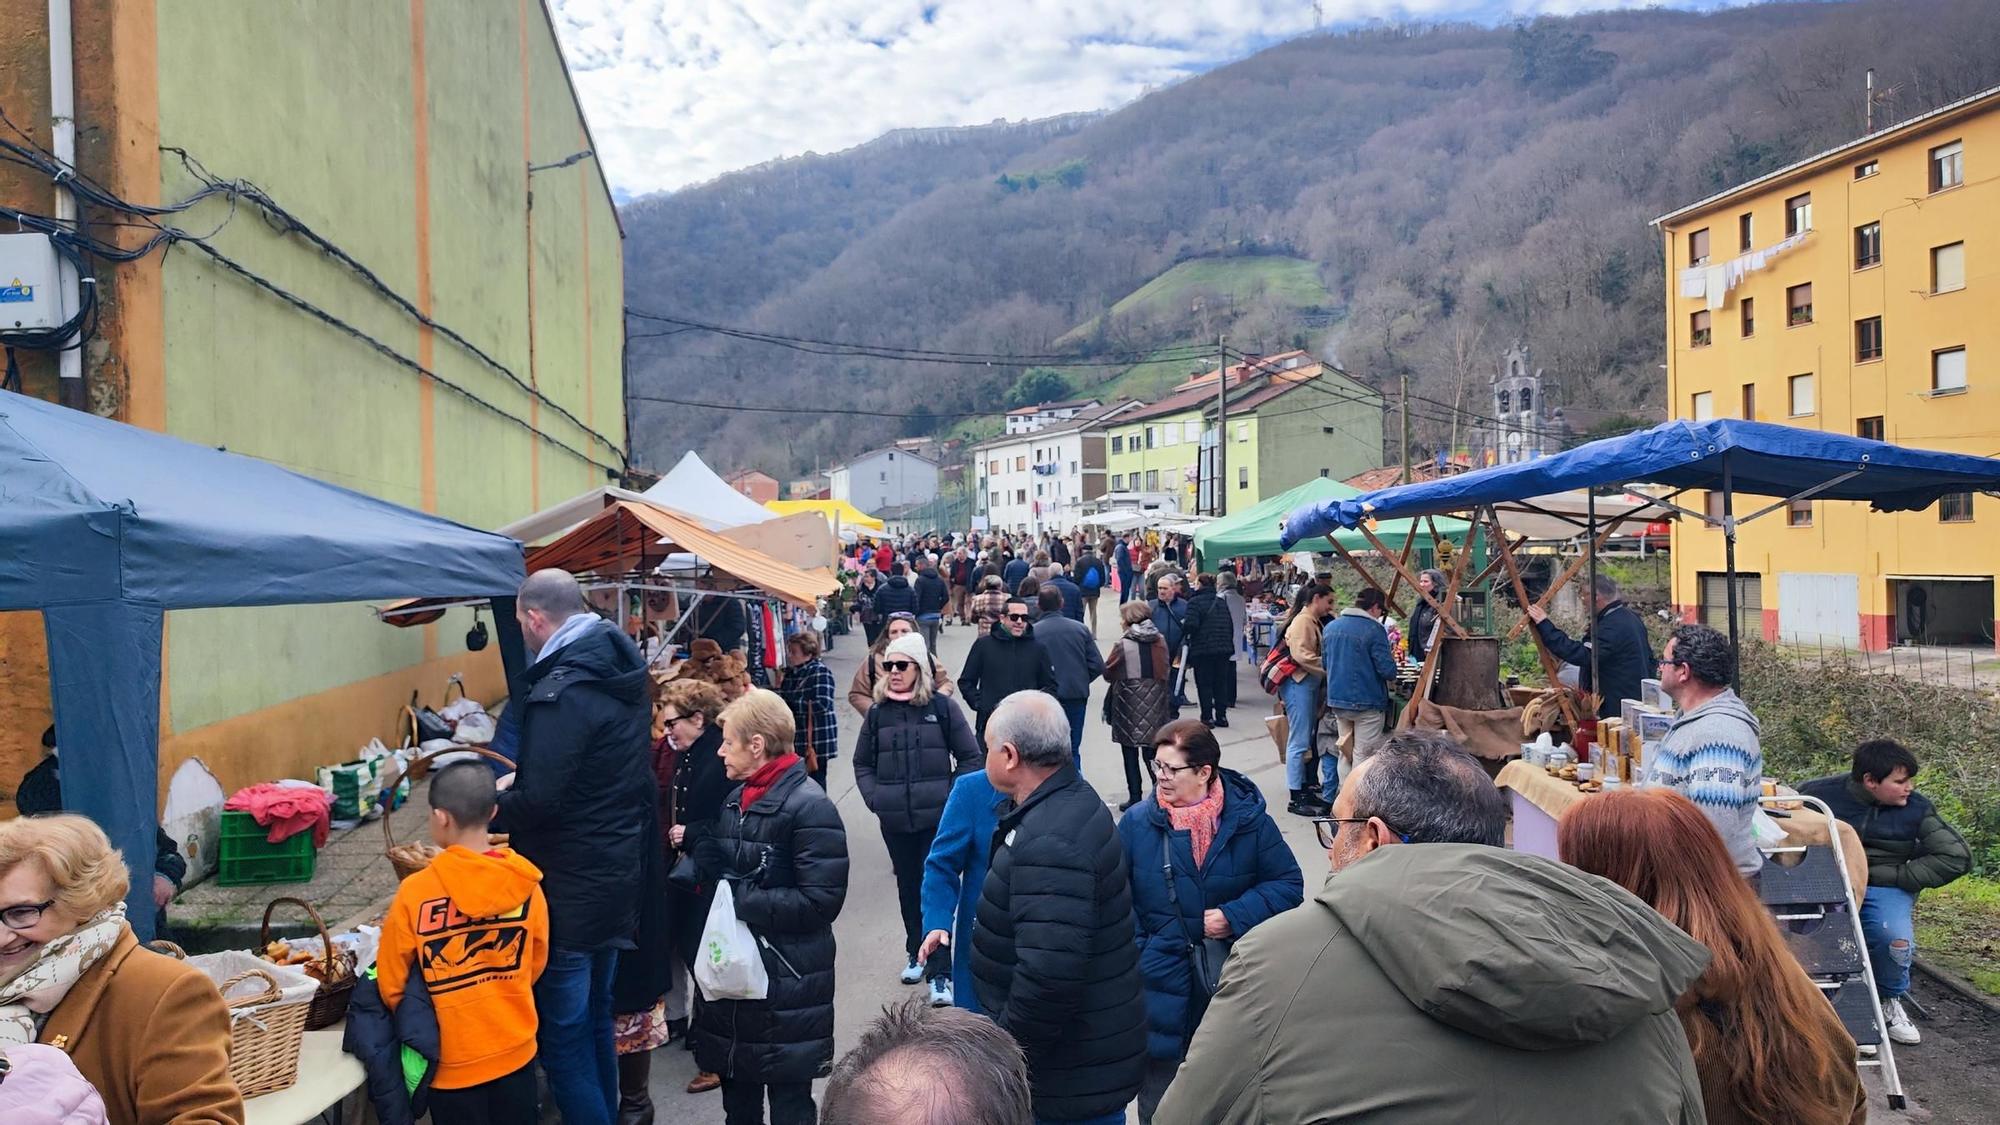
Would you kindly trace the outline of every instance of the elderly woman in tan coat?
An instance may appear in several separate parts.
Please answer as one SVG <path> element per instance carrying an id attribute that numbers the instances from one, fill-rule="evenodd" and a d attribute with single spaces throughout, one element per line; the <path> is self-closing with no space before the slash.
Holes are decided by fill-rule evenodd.
<path id="1" fill-rule="evenodd" d="M 141 948 L 123 914 L 128 881 L 126 863 L 94 822 L 75 814 L 20 818 L 0 824 L 0 1044 L 38 1042 L 64 1049 L 103 1099 L 111 1125 L 241 1125 L 244 1103 L 229 1074 L 230 1017 L 214 984 L 195 967 Z"/>

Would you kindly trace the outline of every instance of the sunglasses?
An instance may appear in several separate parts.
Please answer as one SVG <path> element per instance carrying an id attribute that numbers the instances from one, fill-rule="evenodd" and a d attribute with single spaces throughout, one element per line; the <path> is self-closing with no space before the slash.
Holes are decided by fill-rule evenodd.
<path id="1" fill-rule="evenodd" d="M 1029 615 L 1024 613 L 1017 614 L 1013 613 L 1003 615 L 1007 621 L 1018 621 L 1025 622 L 1031 619 Z"/>
<path id="2" fill-rule="evenodd" d="M 887 672 L 898 672 L 914 670 L 917 666 L 914 662 L 898 660 L 899 661 L 885 661 L 882 666 Z"/>

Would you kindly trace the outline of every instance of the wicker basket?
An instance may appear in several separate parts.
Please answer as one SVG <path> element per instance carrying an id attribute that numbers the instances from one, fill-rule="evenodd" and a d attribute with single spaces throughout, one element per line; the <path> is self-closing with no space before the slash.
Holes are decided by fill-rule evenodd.
<path id="1" fill-rule="evenodd" d="M 425 868 L 441 849 L 427 842 L 415 841 L 399 844 L 394 840 L 390 817 L 386 812 L 382 818 L 385 841 L 385 853 L 401 880 Z M 470 753 L 512 767 L 513 762 L 498 753 L 473 746 L 455 746 L 450 750 L 420 756 L 410 763 L 407 772 L 408 779 L 417 780 L 427 775 L 435 758 L 463 753 Z M 385 791 L 401 784 L 403 776 L 397 773 L 385 781 Z"/>
<path id="2" fill-rule="evenodd" d="M 188 963 L 201 969 L 216 982 L 231 1016 L 230 1077 L 245 1098 L 287 1088 L 296 1082 L 306 1018 L 319 982 L 294 968 L 265 964 L 246 951 L 230 951 L 187 958 Z"/>
<path id="3" fill-rule="evenodd" d="M 265 909 L 257 951 L 261 954 L 272 942 L 271 921 L 273 912 L 280 904 L 301 907 L 317 928 L 326 957 L 294 966 L 319 981 L 319 989 L 313 994 L 304 1029 L 310 1031 L 324 1029 L 344 1020 L 357 979 L 353 955 L 334 946 L 322 916 L 310 903 L 298 898 L 281 897 L 273 900 Z"/>

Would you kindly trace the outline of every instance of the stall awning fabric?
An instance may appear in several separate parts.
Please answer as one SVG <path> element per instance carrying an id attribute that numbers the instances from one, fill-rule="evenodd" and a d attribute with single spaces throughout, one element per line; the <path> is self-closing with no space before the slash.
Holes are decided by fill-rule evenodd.
<path id="1" fill-rule="evenodd" d="M 620 500 L 613 503 L 595 517 L 529 555 L 529 569 L 559 568 L 578 574 L 622 574 L 654 565 L 674 552 L 696 555 L 712 569 L 788 602 L 811 609 L 817 599 L 836 593 L 839 584 L 826 573 L 802 570 L 710 531 L 691 517 L 646 503 Z"/>
<path id="2" fill-rule="evenodd" d="M 733 488 L 710 468 L 697 454 L 690 450 L 669 472 L 643 494 L 644 499 L 695 518 L 708 528 L 718 530 L 758 523 L 774 518 L 774 513 Z"/>
<path id="3" fill-rule="evenodd" d="M 1339 527 L 1357 527 L 1360 521 L 1469 510 L 1476 506 L 1586 488 L 1642 481 L 1671 488 L 1720 489 L 1725 462 L 1735 492 L 1775 497 L 1798 495 L 1853 470 L 1858 474 L 1815 494 L 1814 498 L 1868 501 L 1878 511 L 1922 510 L 1947 493 L 2000 488 L 2000 459 L 1909 448 L 1840 434 L 1760 422 L 1721 419 L 1704 422 L 1672 421 L 1635 434 L 1596 441 L 1550 457 L 1382 490 L 1349 499 L 1303 505 L 1286 518 L 1286 546 Z"/>
<path id="4" fill-rule="evenodd" d="M 1281 546 L 1282 522 L 1288 514 L 1307 505 L 1336 502 L 1360 495 L 1354 488 L 1331 478 L 1316 478 L 1206 526 L 1195 534 L 1195 550 L 1206 566 L 1209 560 L 1279 554 L 1290 545 Z M 1412 521 L 1402 520 L 1385 523 L 1375 531 L 1386 546 L 1399 551 L 1411 530 Z M 1469 526 L 1461 520 L 1442 518 L 1435 520 L 1439 535 L 1456 542 L 1463 542 Z M 1371 551 L 1375 549 L 1359 531 L 1343 530 L 1335 535 L 1341 546 L 1351 551 Z M 1428 542 L 1428 524 L 1419 528 L 1420 543 Z M 1303 543 L 1303 549 L 1324 550 L 1325 544 Z"/>
<path id="5" fill-rule="evenodd" d="M 841 528 L 864 528 L 879 531 L 884 530 L 885 525 L 883 521 L 862 511 L 846 500 L 775 500 L 764 502 L 763 507 L 779 515 L 788 515 L 803 511 L 813 511 L 824 515 L 832 524 L 834 515 L 838 514 Z"/>
<path id="6" fill-rule="evenodd" d="M 42 611 L 58 740 L 64 757 L 64 804 L 102 825 L 133 871 L 127 917 L 142 937 L 150 937 L 158 784 L 161 649 L 165 610 L 357 601 L 422 593 L 448 597 L 512 597 L 525 574 L 520 543 L 322 482 L 257 459 L 213 449 L 9 392 L 0 392 L 0 609 Z"/>

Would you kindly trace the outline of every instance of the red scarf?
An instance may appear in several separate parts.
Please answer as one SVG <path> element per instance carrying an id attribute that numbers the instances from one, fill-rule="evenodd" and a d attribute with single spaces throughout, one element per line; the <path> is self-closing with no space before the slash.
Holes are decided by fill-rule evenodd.
<path id="1" fill-rule="evenodd" d="M 739 809 L 746 812 L 773 786 L 786 769 L 801 760 L 795 752 L 787 751 L 784 755 L 768 763 L 759 769 L 744 782 Z"/>

